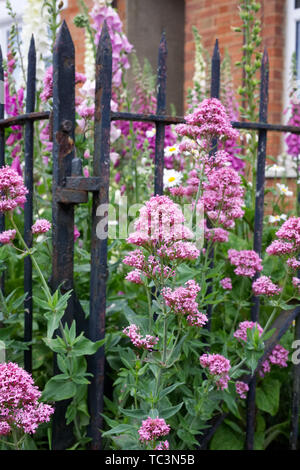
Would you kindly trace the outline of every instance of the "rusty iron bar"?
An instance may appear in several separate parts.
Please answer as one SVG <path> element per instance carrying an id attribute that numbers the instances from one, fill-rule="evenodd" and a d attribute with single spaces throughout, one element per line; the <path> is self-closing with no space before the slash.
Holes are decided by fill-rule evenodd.
<path id="1" fill-rule="evenodd" d="M 0 120 L 4 118 L 4 101 L 4 86 L 4 76 L 3 61 L 2 50 L 0 46 L 0 78 L 2 89 L 0 92 L 2 94 L 0 102 Z M 5 166 L 5 129 L 0 127 L 0 167 Z M 5 231 L 5 217 L 4 213 L 0 213 L 0 232 Z M 0 287 L 3 294 L 5 290 L 5 276 L 3 271 L 0 280 Z"/>
<path id="2" fill-rule="evenodd" d="M 216 39 L 213 53 L 212 57 L 211 68 L 211 98 L 219 98 L 220 90 L 220 54 L 219 50 L 218 39 Z M 207 307 L 207 312 L 208 321 L 206 327 L 209 332 L 211 328 L 211 323 L 213 306 L 210 303 Z M 212 245 L 209 252 L 208 256 L 209 260 L 209 266 L 211 270 L 214 266 L 214 246 Z M 210 155 L 211 159 L 215 157 L 213 155 L 217 149 L 218 142 L 217 139 L 213 139 Z M 211 278 L 207 280 L 207 289 L 206 294 L 209 295 L 212 293 L 213 288 L 212 284 L 213 280 Z M 207 227 L 212 228 L 211 220 L 207 220 Z"/>
<path id="3" fill-rule="evenodd" d="M 163 32 L 160 42 L 158 53 L 157 87 L 157 107 L 156 111 L 157 115 L 165 115 L 166 111 L 166 93 L 167 71 L 167 45 L 165 32 Z M 156 121 L 155 157 L 155 172 L 154 195 L 163 195 L 163 184 L 164 162 L 164 151 L 165 129 L 165 123 L 162 121 Z"/>
<path id="4" fill-rule="evenodd" d="M 110 110 L 112 79 L 112 45 L 106 21 L 104 22 L 97 50 L 96 61 L 95 117 L 93 177 L 101 177 L 102 184 L 99 191 L 93 194 L 91 249 L 90 309 L 89 324 L 89 340 L 96 341 L 103 339 L 105 335 L 106 295 L 106 288 L 108 272 L 107 261 L 109 185 L 110 175 Z M 101 438 L 103 402 L 105 371 L 105 356 L 104 347 L 100 347 L 94 356 L 89 357 L 88 366 L 89 371 L 93 374 L 89 388 L 89 410 L 91 418 L 88 432 L 92 440 L 91 448 L 98 451 L 101 447 Z M 97 225 L 102 223 L 105 227 L 105 233 L 97 237 Z M 104 207 L 103 211 L 97 212 L 98 207 Z"/>
<path id="5" fill-rule="evenodd" d="M 111 112 L 111 121 L 120 120 L 134 121 L 149 122 L 163 122 L 167 125 L 186 123 L 185 118 L 178 116 L 163 115 L 151 114 L 144 114 L 121 112 Z M 275 132 L 291 133 L 300 134 L 300 127 L 293 126 L 287 125 L 276 124 L 272 124 L 260 122 L 246 122 L 232 121 L 231 123 L 234 128 L 248 130 L 254 130 L 258 131 L 263 129 L 268 131 Z"/>
<path id="6" fill-rule="evenodd" d="M 70 204 L 62 204 L 57 201 L 57 188 L 63 185 L 64 180 L 67 176 L 71 176 L 72 159 L 74 155 L 75 105 L 75 51 L 73 42 L 67 26 L 63 21 L 54 44 L 53 59 L 53 180 L 52 189 L 53 193 L 52 202 L 52 241 L 53 249 L 51 289 L 55 290 L 61 285 L 62 294 L 73 288 L 73 261 L 74 239 L 74 206 Z M 52 449 L 57 450 L 62 450 L 70 447 L 74 441 L 72 425 L 66 426 L 65 413 L 70 400 L 64 400 L 56 403 L 52 429 Z M 74 304 L 71 297 L 61 323 L 70 325 L 74 317 Z M 55 359 L 54 364 L 54 375 L 59 372 L 57 364 Z"/>
<path id="7" fill-rule="evenodd" d="M 49 110 L 45 112 L 33 112 L 20 115 L 14 117 L 10 117 L 5 119 L 0 118 L 0 129 L 6 128 L 10 127 L 14 125 L 23 125 L 28 121 L 45 120 L 49 119 L 50 115 L 50 114 Z"/>
<path id="8" fill-rule="evenodd" d="M 24 240 L 28 247 L 32 248 L 32 234 L 31 229 L 33 222 L 33 164 L 34 142 L 34 121 L 28 120 L 25 125 L 25 162 L 24 181 L 28 191 L 24 208 Z M 32 301 L 32 262 L 30 256 L 24 258 L 24 291 L 26 295 L 24 302 L 24 341 L 30 343 L 32 339 L 33 302 Z M 27 83 L 26 108 L 26 113 L 30 113 L 34 111 L 35 105 L 36 83 L 36 53 L 34 37 L 32 36 L 29 49 L 28 56 Z M 24 367 L 28 372 L 32 373 L 32 347 L 30 344 L 24 352 Z"/>
<path id="9" fill-rule="evenodd" d="M 257 169 L 256 176 L 256 189 L 255 210 L 254 231 L 253 250 L 261 257 L 263 227 L 264 207 L 265 173 L 266 152 L 267 138 L 267 129 L 260 129 L 258 137 Z M 246 434 L 246 439 L 245 446 L 246 450 L 254 450 L 255 425 L 256 421 L 255 415 L 256 411 L 255 397 L 256 393 L 256 377 L 254 374 L 249 384 L 249 390 L 247 396 L 247 411 Z M 265 49 L 262 59 L 261 70 L 260 96 L 259 113 L 259 121 L 267 123 L 268 105 L 269 64 L 267 50 Z M 260 305 L 258 296 L 252 296 L 251 320 L 254 322 L 259 322 L 259 309 Z M 260 274 L 256 274 L 254 279 L 258 278 Z"/>

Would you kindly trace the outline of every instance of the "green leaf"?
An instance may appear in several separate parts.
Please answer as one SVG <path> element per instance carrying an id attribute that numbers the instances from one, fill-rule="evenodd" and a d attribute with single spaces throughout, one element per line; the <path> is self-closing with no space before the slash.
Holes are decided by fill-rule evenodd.
<path id="1" fill-rule="evenodd" d="M 159 395 L 160 399 L 161 399 L 169 394 L 173 391 L 179 386 L 184 384 L 184 382 L 176 382 L 176 383 L 168 387 L 161 391 Z"/>
<path id="2" fill-rule="evenodd" d="M 124 424 L 120 424 L 112 429 L 103 433 L 102 435 L 103 437 L 116 434 L 119 434 L 132 430 L 132 425 Z"/>
<path id="3" fill-rule="evenodd" d="M 222 424 L 217 430 L 212 439 L 210 447 L 210 450 L 243 450 L 244 446 L 244 434 L 238 434 L 225 424 Z"/>
<path id="4" fill-rule="evenodd" d="M 83 336 L 80 336 L 80 337 L 76 339 L 74 345 L 73 343 L 72 351 L 72 355 L 76 356 L 87 355 L 91 355 L 96 353 L 100 347 L 104 345 L 105 341 L 105 339 L 100 340 L 96 342 L 95 343 L 91 341 Z"/>
<path id="5" fill-rule="evenodd" d="M 161 409 L 159 413 L 159 417 L 162 418 L 167 419 L 176 414 L 181 408 L 183 404 L 183 402 L 182 401 L 179 405 L 173 406 L 167 408 Z"/>
<path id="6" fill-rule="evenodd" d="M 61 380 L 61 376 L 53 376 L 47 383 L 43 392 L 42 397 L 43 401 L 59 401 L 71 398 L 75 396 L 76 392 L 76 387 L 75 383 L 69 380 L 65 381 L 67 379 Z"/>
<path id="7" fill-rule="evenodd" d="M 271 416 L 275 416 L 277 412 L 279 407 L 280 389 L 280 383 L 278 380 L 267 377 L 262 381 L 261 386 L 257 388 L 256 393 L 256 404 L 259 409 L 263 411 L 268 412 Z"/>

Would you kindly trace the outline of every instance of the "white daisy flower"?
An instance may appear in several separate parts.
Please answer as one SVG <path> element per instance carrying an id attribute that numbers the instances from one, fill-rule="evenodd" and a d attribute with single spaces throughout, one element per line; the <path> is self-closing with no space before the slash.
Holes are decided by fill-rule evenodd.
<path id="1" fill-rule="evenodd" d="M 147 138 L 151 138 L 155 136 L 156 134 L 156 128 L 152 128 L 154 129 L 148 130 L 146 132 L 146 136 Z"/>
<path id="2" fill-rule="evenodd" d="M 289 189 L 286 185 L 278 183 L 276 185 L 278 189 L 280 195 L 283 195 L 288 197 L 293 196 L 293 192 L 289 190 Z"/>
<path id="3" fill-rule="evenodd" d="M 179 146 L 174 145 L 173 146 L 169 146 L 164 149 L 164 155 L 167 157 L 177 154 L 179 150 L 178 147 Z"/>
<path id="4" fill-rule="evenodd" d="M 180 185 L 182 178 L 182 173 L 174 170 L 172 169 L 165 169 L 164 172 L 164 187 L 167 188 L 168 188 Z"/>
<path id="5" fill-rule="evenodd" d="M 283 214 L 279 215 L 274 215 L 276 216 L 270 215 L 269 218 L 269 222 L 271 223 L 275 223 L 280 221 L 281 220 L 285 220 L 287 219 L 287 215 L 286 214 Z"/>

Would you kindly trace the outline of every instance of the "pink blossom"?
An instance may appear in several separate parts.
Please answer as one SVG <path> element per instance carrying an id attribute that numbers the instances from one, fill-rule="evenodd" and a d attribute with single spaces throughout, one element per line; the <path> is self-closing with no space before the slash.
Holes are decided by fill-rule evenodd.
<path id="1" fill-rule="evenodd" d="M 260 371 L 259 372 L 260 376 L 264 378 L 265 374 L 271 371 L 271 366 L 273 365 L 277 365 L 281 368 L 284 368 L 288 366 L 287 362 L 288 358 L 289 351 L 287 350 L 279 344 L 275 346 L 275 347 L 264 362 L 263 363 Z"/>
<path id="2" fill-rule="evenodd" d="M 1 233 L 0 234 L 0 243 L 3 244 L 7 244 L 11 243 L 12 239 L 13 241 L 16 235 L 16 230 L 8 230 Z"/>
<path id="3" fill-rule="evenodd" d="M 34 433 L 41 422 L 48 422 L 54 410 L 51 406 L 37 402 L 41 395 L 41 393 L 35 385 L 31 375 L 14 363 L 0 363 L 0 435 L 6 435 L 10 433 L 11 429 L 15 426 L 21 429 L 26 433 Z"/>
<path id="4" fill-rule="evenodd" d="M 281 255 L 290 254 L 294 252 L 295 252 L 295 247 L 292 243 L 280 240 L 275 240 L 266 248 L 266 252 L 270 255 Z"/>
<path id="5" fill-rule="evenodd" d="M 146 420 L 142 421 L 142 425 L 138 431 L 140 437 L 139 439 L 143 442 L 147 443 L 155 440 L 162 436 L 169 434 L 170 430 L 170 426 L 166 424 L 165 419 L 155 418 L 155 419 L 148 417 Z"/>
<path id="6" fill-rule="evenodd" d="M 190 280 L 185 283 L 185 287 L 179 287 L 173 290 L 168 287 L 162 289 L 162 294 L 167 305 L 177 314 L 186 314 L 195 315 L 200 313 L 198 310 L 198 303 L 196 300 L 197 295 L 201 289 L 199 285 L 194 280 Z"/>
<path id="7" fill-rule="evenodd" d="M 5 212 L 13 210 L 17 207 L 21 207 L 26 201 L 26 195 L 28 192 L 27 188 L 24 186 L 23 179 L 19 176 L 17 172 L 8 166 L 0 168 L 0 190 L 1 194 L 0 201 L 0 212 Z"/>
<path id="8" fill-rule="evenodd" d="M 184 226 L 184 217 L 180 208 L 167 196 L 154 196 L 141 208 L 139 217 L 135 223 L 136 232 L 135 232 L 127 239 L 128 243 L 132 243 L 140 246 L 149 244 L 154 246 L 161 245 L 174 241 L 193 238 L 193 234 L 188 228 Z"/>
<path id="9" fill-rule="evenodd" d="M 168 440 L 164 440 L 166 441 L 161 441 L 155 448 L 155 450 L 169 450 L 169 444 Z"/>
<path id="10" fill-rule="evenodd" d="M 210 374 L 217 377 L 216 383 L 217 387 L 222 390 L 228 388 L 229 377 L 228 373 L 231 367 L 229 360 L 223 356 L 219 354 L 203 354 L 199 359 L 201 366 L 208 369 Z"/>
<path id="11" fill-rule="evenodd" d="M 169 246 L 164 245 L 159 248 L 157 252 L 160 257 L 165 257 L 171 260 L 192 260 L 196 259 L 200 256 L 200 252 L 192 242 L 186 242 L 178 241 Z"/>
<path id="12" fill-rule="evenodd" d="M 187 321 L 190 326 L 203 327 L 208 321 L 208 319 L 206 315 L 201 312 L 200 312 L 193 315 L 188 315 L 187 317 Z"/>
<path id="13" fill-rule="evenodd" d="M 229 249 L 228 254 L 229 260 L 232 265 L 236 266 L 234 272 L 238 275 L 249 277 L 253 277 L 257 271 L 261 271 L 263 268 L 261 263 L 262 261 L 255 251 L 251 250 L 244 250 L 238 251 L 233 249 Z"/>
<path id="14" fill-rule="evenodd" d="M 230 278 L 228 277 L 225 278 L 220 281 L 220 283 L 223 288 L 223 289 L 228 290 L 232 290 L 232 282 Z"/>
<path id="15" fill-rule="evenodd" d="M 48 220 L 44 219 L 38 219 L 31 228 L 33 234 L 40 234 L 48 232 L 51 228 L 51 224 Z"/>
<path id="16" fill-rule="evenodd" d="M 300 291 L 300 279 L 296 277 L 293 277 L 292 279 L 292 283 L 295 288 L 298 289 L 299 293 Z"/>
<path id="17" fill-rule="evenodd" d="M 238 328 L 235 332 L 233 336 L 239 340 L 241 340 L 247 342 L 247 333 L 248 329 L 252 329 L 257 328 L 259 333 L 260 337 L 264 329 L 258 324 L 260 323 L 249 321 L 244 321 L 240 323 Z"/>
<path id="18" fill-rule="evenodd" d="M 254 293 L 256 296 L 261 295 L 265 295 L 270 296 L 277 295 L 283 290 L 271 281 L 271 279 L 267 276 L 262 276 L 255 280 L 252 284 L 252 289 Z"/>
<path id="19" fill-rule="evenodd" d="M 237 172 L 231 167 L 213 169 L 208 175 L 208 180 L 203 183 L 203 194 L 201 201 L 208 216 L 214 223 L 214 224 L 221 225 L 226 228 L 233 228 L 235 219 L 243 217 L 244 213 L 242 209 L 244 191 L 241 186 L 241 179 Z"/>
<path id="20" fill-rule="evenodd" d="M 154 337 L 150 335 L 145 335 L 144 339 L 140 333 L 140 329 L 137 325 L 133 324 L 129 325 L 131 326 L 126 327 L 123 331 L 124 334 L 129 337 L 134 346 L 138 348 L 145 349 L 151 351 L 153 350 L 153 346 L 156 345 L 159 340 L 159 338 L 158 337 Z"/>
<path id="21" fill-rule="evenodd" d="M 76 240 L 80 237 L 80 233 L 76 225 L 74 225 L 74 242 L 76 242 Z"/>
<path id="22" fill-rule="evenodd" d="M 125 278 L 127 281 L 132 282 L 136 284 L 143 284 L 143 282 L 141 276 L 142 273 L 141 272 L 139 269 L 135 269 L 127 274 Z"/>
<path id="23" fill-rule="evenodd" d="M 296 270 L 300 268 L 300 261 L 299 261 L 294 257 L 287 259 L 287 264 L 291 269 Z"/>
<path id="24" fill-rule="evenodd" d="M 241 397 L 239 398 L 245 399 L 246 397 L 246 393 L 248 392 L 249 388 L 249 387 L 246 383 L 241 381 L 237 381 L 235 384 L 237 394 Z"/>
<path id="25" fill-rule="evenodd" d="M 218 99 L 214 98 L 204 99 L 200 105 L 190 114 L 185 117 L 187 124 L 180 124 L 175 127 L 179 135 L 186 136 L 194 139 L 205 138 L 212 138 L 227 139 L 229 138 L 236 139 L 239 134 L 232 126 L 226 112 L 225 108 Z"/>

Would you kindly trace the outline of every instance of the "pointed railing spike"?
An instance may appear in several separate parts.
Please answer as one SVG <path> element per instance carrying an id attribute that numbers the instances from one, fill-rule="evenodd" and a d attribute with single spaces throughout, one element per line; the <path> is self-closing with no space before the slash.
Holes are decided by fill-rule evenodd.
<path id="1" fill-rule="evenodd" d="M 97 50 L 96 59 L 95 115 L 93 177 L 101 177 L 101 184 L 100 191 L 93 193 L 91 247 L 91 263 L 90 296 L 93 300 L 90 304 L 89 329 L 89 340 L 96 341 L 103 339 L 105 335 L 106 295 L 106 290 L 108 270 L 107 261 L 107 237 L 108 225 L 106 220 L 109 201 L 110 157 L 111 98 L 112 80 L 112 46 L 107 24 L 104 22 Z M 91 418 L 88 432 L 91 439 L 91 449 L 100 450 L 101 446 L 101 437 L 103 404 L 105 369 L 105 355 L 104 350 L 102 346 L 88 361 L 88 371 L 93 374 L 88 392 L 89 410 Z M 102 231 L 99 236 L 96 228 L 102 225 Z"/>
<path id="2" fill-rule="evenodd" d="M 157 86 L 157 104 L 156 115 L 162 115 L 166 114 L 166 96 L 167 74 L 167 56 L 168 54 L 166 36 L 165 31 L 163 31 L 160 42 L 158 52 Z M 165 124 L 162 122 L 157 122 L 156 125 L 155 159 L 155 174 L 154 191 L 155 195 L 159 195 L 163 194 L 163 183 L 164 161 L 164 151 L 165 129 Z"/>
<path id="3" fill-rule="evenodd" d="M 24 181 L 27 188 L 28 192 L 24 209 L 24 240 L 28 247 L 32 248 L 32 234 L 31 229 L 33 222 L 33 164 L 34 142 L 34 121 L 26 121 L 25 126 L 25 159 Z M 24 341 L 31 344 L 32 338 L 33 306 L 32 297 L 32 262 L 30 257 L 24 258 L 24 291 L 26 295 L 24 302 Z M 36 87 L 36 54 L 34 38 L 32 34 L 28 55 L 27 81 L 26 88 L 26 113 L 34 112 L 35 107 Z M 30 345 L 24 352 L 24 367 L 30 374 L 32 371 L 32 346 Z"/>
<path id="4" fill-rule="evenodd" d="M 218 39 L 216 39 L 213 53 L 212 57 L 211 70 L 211 98 L 219 98 L 220 90 L 220 54 L 219 50 Z"/>

